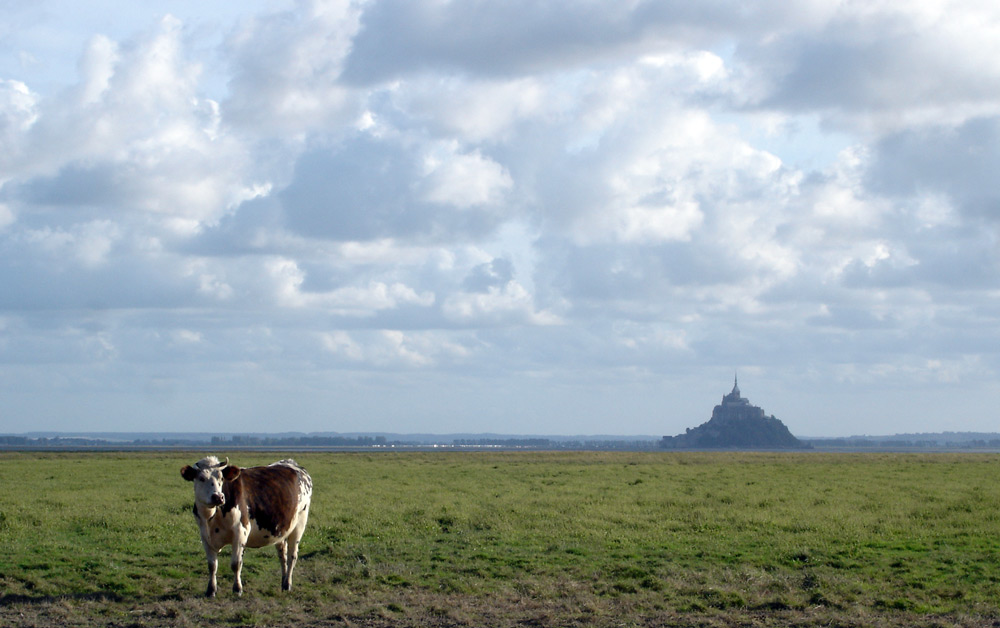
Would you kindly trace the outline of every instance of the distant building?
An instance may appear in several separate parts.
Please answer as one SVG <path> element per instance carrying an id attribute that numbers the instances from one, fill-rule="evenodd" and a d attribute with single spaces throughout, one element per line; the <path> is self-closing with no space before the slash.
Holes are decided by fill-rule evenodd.
<path id="1" fill-rule="evenodd" d="M 734 385 L 731 392 L 723 396 L 722 402 L 714 407 L 710 420 L 696 428 L 688 428 L 685 433 L 674 436 L 664 436 L 660 444 L 661 448 L 674 449 L 784 449 L 809 447 L 792 435 L 784 424 L 772 415 L 768 416 L 760 407 L 752 405 L 749 400 L 741 396 L 737 379 L 734 375 Z"/>
<path id="2" fill-rule="evenodd" d="M 762 419 L 766 416 L 763 410 L 759 407 L 751 405 L 748 399 L 742 397 L 738 385 L 738 380 L 736 375 L 734 375 L 734 385 L 732 391 L 728 394 L 723 396 L 721 404 L 714 407 L 712 415 L 713 420 L 717 418 L 721 420 Z"/>

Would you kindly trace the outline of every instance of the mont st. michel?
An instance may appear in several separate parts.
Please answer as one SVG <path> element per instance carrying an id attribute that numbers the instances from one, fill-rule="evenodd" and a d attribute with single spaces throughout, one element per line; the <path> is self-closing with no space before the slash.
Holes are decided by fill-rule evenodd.
<path id="1" fill-rule="evenodd" d="M 685 433 L 674 436 L 664 436 L 660 443 L 660 448 L 671 449 L 790 449 L 809 448 L 806 444 L 794 437 L 783 423 L 772 415 L 767 416 L 762 408 L 752 405 L 748 399 L 741 396 L 738 381 L 734 376 L 734 385 L 731 392 L 723 396 L 722 402 L 714 407 L 711 420 L 695 428 L 688 428 Z"/>

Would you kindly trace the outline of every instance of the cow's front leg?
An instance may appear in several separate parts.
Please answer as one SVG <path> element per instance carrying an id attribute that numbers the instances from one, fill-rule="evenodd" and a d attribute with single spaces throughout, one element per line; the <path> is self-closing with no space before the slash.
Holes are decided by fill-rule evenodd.
<path id="1" fill-rule="evenodd" d="M 206 553 L 208 568 L 208 582 L 206 592 L 206 597 L 213 597 L 216 595 L 217 585 L 218 553 L 206 545 L 205 549 Z"/>
<path id="2" fill-rule="evenodd" d="M 245 546 L 240 540 L 235 540 L 232 546 L 232 551 L 231 566 L 234 576 L 233 591 L 237 596 L 241 596 L 243 592 L 243 587 L 241 578 L 241 574 L 243 561 L 243 554 Z"/>

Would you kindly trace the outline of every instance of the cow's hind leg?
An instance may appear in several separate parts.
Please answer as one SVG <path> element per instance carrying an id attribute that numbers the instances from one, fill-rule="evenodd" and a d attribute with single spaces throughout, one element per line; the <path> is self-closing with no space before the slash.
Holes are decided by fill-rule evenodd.
<path id="1" fill-rule="evenodd" d="M 281 582 L 282 590 L 286 591 L 290 590 L 291 582 L 291 576 L 288 563 L 287 542 L 282 542 L 277 544 L 276 547 L 280 565 L 282 578 Z"/>
<path id="2" fill-rule="evenodd" d="M 286 591 L 290 591 L 292 587 L 292 583 L 293 571 L 297 562 L 299 542 L 304 530 L 304 523 L 295 528 L 283 544 L 284 550 L 278 549 L 283 558 L 282 562 L 283 566 L 282 589 Z"/>
<path id="3" fill-rule="evenodd" d="M 287 565 L 287 569 L 283 571 L 283 590 L 290 591 L 292 587 L 292 578 L 298 555 L 299 543 L 304 533 L 308 521 L 309 509 L 308 501 L 301 512 L 295 527 L 286 539 L 286 555 L 284 563 Z"/>
<path id="4" fill-rule="evenodd" d="M 299 539 L 297 538 L 288 542 L 287 556 L 286 560 L 287 568 L 287 577 L 283 579 L 283 590 L 290 591 L 292 587 L 292 579 L 293 571 L 297 561 L 298 553 Z"/>

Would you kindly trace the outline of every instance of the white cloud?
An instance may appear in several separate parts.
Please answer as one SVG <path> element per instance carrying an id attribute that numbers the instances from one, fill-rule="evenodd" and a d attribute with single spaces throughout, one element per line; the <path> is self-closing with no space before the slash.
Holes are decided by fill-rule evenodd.
<path id="1" fill-rule="evenodd" d="M 675 240 L 689 240 L 693 230 L 700 226 L 703 220 L 703 215 L 695 202 L 687 201 L 674 206 L 648 207 L 625 207 L 608 217 L 607 233 L 613 233 L 618 241 L 624 243 L 651 243 Z"/>
<path id="2" fill-rule="evenodd" d="M 434 303 L 436 297 L 430 292 L 418 293 L 410 287 L 400 282 L 388 284 L 381 281 L 371 281 L 364 285 L 349 285 L 326 291 L 308 291 L 303 288 L 307 275 L 293 259 L 276 258 L 266 261 L 264 269 L 267 275 L 275 304 L 283 307 L 320 310 L 347 316 L 370 316 L 381 310 L 393 309 L 405 305 L 428 307 Z"/>
<path id="3" fill-rule="evenodd" d="M 410 287 L 400 283 L 387 284 L 380 282 L 372 282 L 365 286 L 347 286 L 330 292 L 307 295 L 306 301 L 337 312 L 352 314 L 362 314 L 387 309 L 392 309 L 402 305 L 411 304 L 426 307 L 431 306 L 435 300 L 433 293 L 426 292 L 419 294 Z"/>
<path id="4" fill-rule="evenodd" d="M 197 277 L 197 288 L 198 292 L 216 301 L 223 302 L 232 299 L 235 293 L 234 289 L 225 279 L 224 271 L 220 268 L 215 268 L 205 260 L 194 260 L 188 264 L 187 275 Z"/>
<path id="5" fill-rule="evenodd" d="M 479 205 L 496 204 L 502 200 L 504 191 L 512 186 L 511 177 L 502 166 L 475 151 L 463 154 L 457 152 L 457 143 L 453 142 L 439 150 L 434 151 L 424 159 L 424 175 L 426 183 L 425 199 L 430 202 L 452 205 L 460 209 Z"/>
<path id="6" fill-rule="evenodd" d="M 65 261 L 82 264 L 88 267 L 98 266 L 106 262 L 111 249 L 122 236 L 121 231 L 115 223 L 107 220 L 101 220 L 72 226 L 70 230 L 55 230 L 48 228 L 24 232 L 25 241 L 38 247 L 52 257 L 55 264 L 61 264 Z"/>
<path id="7" fill-rule="evenodd" d="M 533 77 L 524 77 L 507 80 L 481 80 L 473 77 L 429 76 L 413 78 L 405 90 L 395 89 L 389 93 L 399 107 L 404 108 L 418 118 L 427 119 L 448 135 L 461 137 L 471 142 L 500 142 L 508 140 L 517 127 L 527 119 L 545 115 L 569 103 L 540 79 Z"/>
<path id="8" fill-rule="evenodd" d="M 0 185 L 9 178 L 11 171 L 19 160 L 24 159 L 24 137 L 38 118 L 38 98 L 25 83 L 12 80 L 0 79 L 0 144 L 4 147 L 3 154 L 0 154 Z"/>
<path id="9" fill-rule="evenodd" d="M 101 34 L 93 38 L 85 51 L 80 64 L 81 78 L 79 100 L 85 106 L 99 103 L 102 96 L 108 89 L 115 72 L 115 68 L 120 58 L 117 44 Z"/>
<path id="10" fill-rule="evenodd" d="M 364 357 L 364 353 L 360 345 L 354 341 L 348 333 L 344 331 L 335 331 L 321 334 L 320 337 L 324 347 L 328 351 L 335 354 L 344 356 L 346 358 L 353 361 L 361 361 Z"/>
<path id="11" fill-rule="evenodd" d="M 0 357 L 6 365 L 43 364 L 79 395 L 124 388 L 189 400 L 193 390 L 239 399 L 234 371 L 272 392 L 295 391 L 303 407 L 345 402 L 360 416 L 390 414 L 383 391 L 403 388 L 460 424 L 478 404 L 469 391 L 530 389 L 541 408 L 556 387 L 569 400 L 586 397 L 590 426 L 622 414 L 616 399 L 635 399 L 636 431 L 668 432 L 659 386 L 669 386 L 691 405 L 698 379 L 735 366 L 794 392 L 832 381 L 823 407 L 858 387 L 891 386 L 944 399 L 952 386 L 979 390 L 1000 367 L 997 327 L 1000 100 L 1000 15 L 992 5 L 972 2 L 878 3 L 577 3 L 300 0 L 281 7 L 176 8 L 184 18 L 165 17 L 166 4 L 119 14 L 106 31 L 82 31 L 53 13 L 38 18 L 76 43 L 74 65 L 38 43 L 38 30 L 20 31 L 13 45 L 35 70 L 0 65 L 0 299 Z M 42 366 L 9 381 L 45 390 Z"/>
<path id="12" fill-rule="evenodd" d="M 537 311 L 532 297 L 518 282 L 511 280 L 500 286 L 489 286 L 485 292 L 461 292 L 453 294 L 446 299 L 442 306 L 445 316 L 451 320 L 465 324 L 483 325 L 504 324 L 557 325 L 562 322 L 558 315 L 547 310 Z"/>
<path id="13" fill-rule="evenodd" d="M 80 82 L 73 88 L 33 105 L 31 95 L 18 87 L 15 107 L 6 107 L 8 120 L 16 112 L 18 124 L 9 125 L 6 132 L 20 131 L 11 144 L 20 148 L 21 159 L 6 162 L 0 177 L 18 181 L 11 199 L 26 207 L 41 205 L 60 207 L 90 206 L 106 217 L 112 212 L 145 211 L 162 218 L 159 224 L 180 234 L 191 233 L 216 221 L 249 195 L 247 190 L 255 184 L 243 181 L 246 154 L 239 141 L 219 133 L 215 105 L 198 96 L 199 65 L 185 58 L 181 24 L 168 16 L 150 33 L 126 45 L 118 45 L 104 37 L 95 37 L 85 53 Z"/>
<path id="14" fill-rule="evenodd" d="M 971 117 L 997 113 L 996 90 L 1000 83 L 1000 69 L 987 60 L 1000 51 L 997 36 L 1000 31 L 1000 12 L 992 4 L 959 0 L 902 5 L 890 3 L 840 4 L 820 20 L 776 37 L 748 42 L 747 57 L 756 80 L 772 85 L 762 102 L 772 109 L 821 111 L 831 123 L 879 132 L 946 119 L 955 125 Z"/>
<path id="15" fill-rule="evenodd" d="M 430 368 L 440 361 L 460 361 L 470 354 L 467 348 L 458 343 L 449 340 L 440 333 L 428 332 L 415 333 L 384 329 L 371 332 L 349 332 L 341 330 L 321 333 L 320 338 L 325 351 L 349 362 L 362 363 L 374 367 Z"/>
<path id="16" fill-rule="evenodd" d="M 615 332 L 621 344 L 631 350 L 643 350 L 655 352 L 664 348 L 671 351 L 690 352 L 691 348 L 686 331 L 659 324 L 641 324 L 629 321 L 620 323 L 615 326 Z"/>
<path id="17" fill-rule="evenodd" d="M 0 230 L 2 230 L 6 227 L 14 222 L 16 218 L 10 207 L 3 203 L 0 203 Z"/>
<path id="18" fill-rule="evenodd" d="M 184 329 L 174 331 L 173 337 L 175 341 L 181 344 L 197 344 L 203 342 L 203 334 L 200 332 Z"/>
<path id="19" fill-rule="evenodd" d="M 361 12 L 357 3 L 346 0 L 300 0 L 294 9 L 278 13 L 255 16 L 239 26 L 225 44 L 235 69 L 229 85 L 230 95 L 224 104 L 231 121 L 250 134 L 298 134 L 346 123 L 359 117 L 361 102 L 356 92 L 338 82 L 344 61 L 352 46 L 352 39 L 358 31 Z"/>

